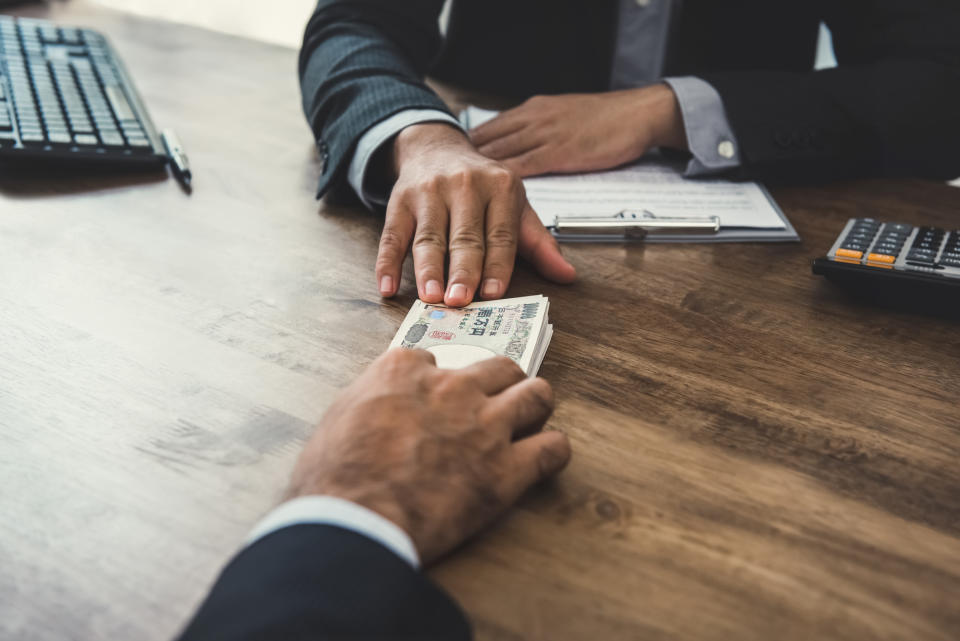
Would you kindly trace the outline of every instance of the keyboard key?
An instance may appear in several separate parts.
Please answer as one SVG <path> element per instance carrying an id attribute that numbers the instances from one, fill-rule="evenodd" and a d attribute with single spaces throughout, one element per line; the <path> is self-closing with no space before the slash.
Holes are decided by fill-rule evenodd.
<path id="1" fill-rule="evenodd" d="M 873 262 L 893 264 L 896 260 L 896 256 L 892 255 L 881 254 L 875 253 L 870 253 L 868 256 L 868 260 Z"/>
<path id="2" fill-rule="evenodd" d="M 48 137 L 50 142 L 60 144 L 69 144 L 73 142 L 73 140 L 70 134 L 65 132 L 51 132 Z"/>
<path id="3" fill-rule="evenodd" d="M 91 134 L 95 132 L 89 120 L 83 121 L 71 120 L 71 128 L 75 133 L 82 134 Z"/>
<path id="4" fill-rule="evenodd" d="M 58 43 L 60 40 L 60 34 L 58 28 L 53 25 L 44 25 L 41 29 L 41 33 L 44 41 L 48 43 Z"/>
<path id="5" fill-rule="evenodd" d="M 130 146 L 138 148 L 145 148 L 152 147 L 148 139 L 144 137 L 132 137 L 128 139 Z"/>
<path id="6" fill-rule="evenodd" d="M 126 146 L 123 136 L 118 133 L 119 132 L 111 133 L 101 132 L 101 136 L 103 143 L 109 146 L 120 147 Z"/>
<path id="7" fill-rule="evenodd" d="M 99 145 L 99 140 L 95 135 L 82 134 L 74 136 L 74 141 L 79 145 Z"/>

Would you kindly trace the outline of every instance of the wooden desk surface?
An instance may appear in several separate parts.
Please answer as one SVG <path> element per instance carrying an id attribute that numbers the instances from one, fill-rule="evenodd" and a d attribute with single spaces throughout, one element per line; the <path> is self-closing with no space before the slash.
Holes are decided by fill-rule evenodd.
<path id="1" fill-rule="evenodd" d="M 862 215 L 957 227 L 960 216 L 960 190 L 922 182 L 866 182 L 813 189 L 777 189 L 774 193 L 805 241 L 792 245 L 567 246 L 582 278 L 572 287 L 549 285 L 521 266 L 509 295 L 546 294 L 557 333 L 542 370 L 560 399 L 552 427 L 570 434 L 575 459 L 559 480 L 535 491 L 488 533 L 430 572 L 470 612 L 480 640 L 759 639 L 960 639 L 960 333 L 954 323 L 859 306 L 810 272 L 810 260 L 825 252 L 847 216 Z M 318 168 L 299 105 L 294 51 L 90 8 L 80 2 L 31 11 L 109 32 L 133 73 L 158 125 L 177 127 L 195 165 L 196 192 L 186 197 L 172 179 L 4 175 L 0 183 L 0 637 L 14 639 L 167 639 L 176 632 L 256 519 L 274 504 L 301 444 L 337 389 L 386 347 L 415 293 L 409 270 L 399 299 L 379 300 L 372 275 L 379 221 L 364 212 L 320 206 L 312 198 Z"/>

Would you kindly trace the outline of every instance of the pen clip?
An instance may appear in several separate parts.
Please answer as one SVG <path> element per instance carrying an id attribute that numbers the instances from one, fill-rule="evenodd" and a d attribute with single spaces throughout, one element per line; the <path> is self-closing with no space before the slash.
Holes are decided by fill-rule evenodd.
<path id="1" fill-rule="evenodd" d="M 611 217 L 569 216 L 555 216 L 554 229 L 559 234 L 619 235 L 631 239 L 643 239 L 649 235 L 668 234 L 716 234 L 720 228 L 720 218 L 716 216 L 692 217 L 660 217 L 647 210 L 636 211 L 624 210 Z"/>

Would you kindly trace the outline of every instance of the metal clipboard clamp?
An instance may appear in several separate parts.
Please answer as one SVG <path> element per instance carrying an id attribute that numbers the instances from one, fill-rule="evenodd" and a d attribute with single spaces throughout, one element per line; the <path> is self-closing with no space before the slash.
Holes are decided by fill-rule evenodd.
<path id="1" fill-rule="evenodd" d="M 707 235 L 719 233 L 721 219 L 717 216 L 693 217 L 660 217 L 647 210 L 638 211 L 624 210 L 609 218 L 559 216 L 555 217 L 554 230 L 558 236 L 605 236 L 620 237 L 632 240 L 643 240 L 649 236 L 664 235 Z"/>

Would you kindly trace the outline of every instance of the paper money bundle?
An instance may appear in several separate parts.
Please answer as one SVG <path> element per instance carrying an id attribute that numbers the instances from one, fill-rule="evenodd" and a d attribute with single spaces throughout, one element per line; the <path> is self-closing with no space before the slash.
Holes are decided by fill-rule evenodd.
<path id="1" fill-rule="evenodd" d="M 553 334 L 553 328 L 548 319 L 549 301 L 546 297 L 538 295 L 517 298 L 478 302 L 459 308 L 451 308 L 436 304 L 429 304 L 418 300 L 411 308 L 390 346 L 427 350 L 434 354 L 439 368 L 458 369 L 487 358 L 499 355 L 510 357 L 531 377 L 538 372 Z"/>

